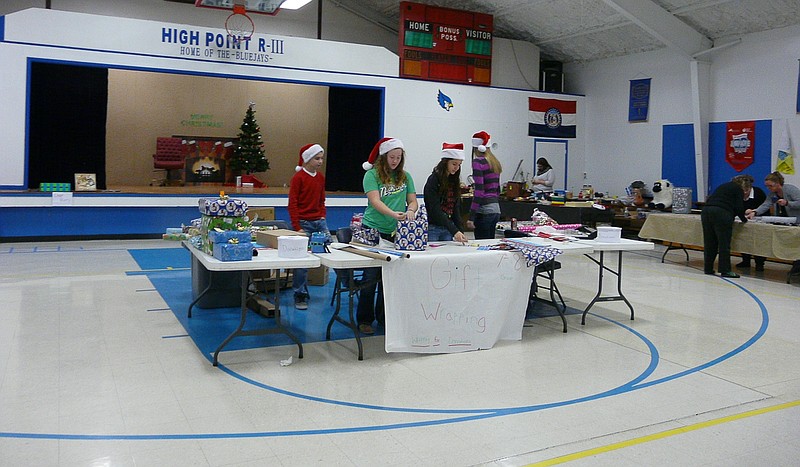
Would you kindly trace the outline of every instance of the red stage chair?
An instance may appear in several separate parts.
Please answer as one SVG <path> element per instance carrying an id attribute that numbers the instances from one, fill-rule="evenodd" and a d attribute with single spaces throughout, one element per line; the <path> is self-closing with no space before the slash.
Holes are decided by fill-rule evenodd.
<path id="1" fill-rule="evenodd" d="M 170 171 L 175 170 L 184 170 L 186 152 L 181 138 L 167 137 L 157 137 L 156 152 L 153 156 L 154 169 L 162 169 L 166 171 L 166 176 L 165 180 L 161 181 L 160 185 L 173 185 L 175 184 L 182 185 L 182 181 L 178 179 L 172 180 Z"/>

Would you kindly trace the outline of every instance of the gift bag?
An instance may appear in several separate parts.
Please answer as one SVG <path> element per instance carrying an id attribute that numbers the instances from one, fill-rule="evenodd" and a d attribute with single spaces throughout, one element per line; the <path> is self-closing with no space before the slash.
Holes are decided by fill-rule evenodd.
<path id="1" fill-rule="evenodd" d="M 399 250 L 416 251 L 423 251 L 427 248 L 428 232 L 428 222 L 427 213 L 423 205 L 418 210 L 414 219 L 398 221 L 397 232 L 395 238 L 395 248 Z"/>
<path id="2" fill-rule="evenodd" d="M 363 213 L 358 213 L 353 215 L 350 226 L 351 227 L 352 237 L 351 242 L 371 246 L 377 246 L 380 241 L 380 232 L 376 229 L 364 226 L 362 222 L 363 217 Z"/>

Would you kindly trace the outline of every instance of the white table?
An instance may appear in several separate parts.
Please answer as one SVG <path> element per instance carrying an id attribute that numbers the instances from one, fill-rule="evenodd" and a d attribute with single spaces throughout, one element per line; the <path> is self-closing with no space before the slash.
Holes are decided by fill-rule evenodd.
<path id="1" fill-rule="evenodd" d="M 249 336 L 281 333 L 286 335 L 299 347 L 299 358 L 303 358 L 303 350 L 301 342 L 282 324 L 280 314 L 280 294 L 278 279 L 274 283 L 275 327 L 244 330 L 248 311 L 247 302 L 250 279 L 250 272 L 257 271 L 271 270 L 276 272 L 276 278 L 280 269 L 311 268 L 320 266 L 320 260 L 314 256 L 308 255 L 302 258 L 283 258 L 278 256 L 278 250 L 272 249 L 258 249 L 258 255 L 251 260 L 239 261 L 221 261 L 201 251 L 187 242 L 182 242 L 185 248 L 210 271 L 236 271 L 241 272 L 241 314 L 239 326 L 217 347 L 214 353 L 212 362 L 214 366 L 218 366 L 218 356 L 221 350 L 234 338 L 240 336 Z M 211 288 L 211 281 L 208 286 L 189 306 L 188 315 L 191 319 L 191 309 Z"/>
<path id="2" fill-rule="evenodd" d="M 382 265 L 386 321 L 385 348 L 387 352 L 448 353 L 491 348 L 498 340 L 521 340 L 522 332 L 534 267 L 526 267 L 524 257 L 517 251 L 477 250 L 477 244 L 497 244 L 496 240 L 475 241 L 466 246 L 448 242 L 421 252 L 409 252 L 410 258 L 391 261 Z"/>
<path id="3" fill-rule="evenodd" d="M 326 340 L 330 340 L 332 326 L 336 321 L 352 330 L 358 347 L 358 360 L 363 360 L 363 347 L 357 321 L 354 315 L 354 297 L 361 288 L 374 285 L 374 283 L 366 284 L 355 280 L 355 270 L 381 266 L 387 261 L 381 261 L 338 249 L 345 245 L 334 243 L 330 248 L 330 252 L 315 254 L 321 264 L 335 270 L 338 287 L 345 285 L 341 283 L 340 274 L 346 275 L 346 288 L 335 288 L 335 292 L 336 307 L 327 327 Z M 342 318 L 340 314 L 341 308 L 341 296 L 344 292 L 348 294 L 348 319 Z"/>
<path id="4" fill-rule="evenodd" d="M 582 315 L 581 324 L 585 326 L 585 320 L 586 316 L 595 303 L 599 302 L 614 301 L 624 301 L 631 311 L 630 319 L 634 320 L 634 308 L 624 295 L 622 291 L 623 251 L 645 251 L 654 249 L 654 244 L 649 242 L 627 239 L 622 238 L 617 242 L 602 242 L 595 240 L 581 240 L 577 243 L 590 246 L 594 252 L 599 252 L 599 260 L 588 254 L 584 255 L 597 264 L 599 268 L 598 287 L 597 292 L 595 296 L 585 309 Z M 617 295 L 609 296 L 602 296 L 604 273 L 606 271 L 617 276 Z M 617 266 L 616 271 L 605 265 L 604 258 L 606 252 L 617 252 Z"/>

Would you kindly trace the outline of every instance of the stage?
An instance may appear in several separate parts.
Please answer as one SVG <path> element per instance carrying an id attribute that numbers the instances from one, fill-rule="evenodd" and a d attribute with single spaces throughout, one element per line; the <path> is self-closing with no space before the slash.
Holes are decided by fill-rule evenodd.
<path id="1" fill-rule="evenodd" d="M 168 227 L 178 227 L 200 217 L 197 201 L 202 198 L 218 197 L 221 190 L 231 197 L 242 198 L 250 207 L 274 207 L 276 219 L 288 220 L 288 187 L 248 188 L 219 185 L 191 185 L 187 186 L 111 186 L 106 190 L 71 192 L 0 191 L 0 242 L 43 240 L 70 240 L 148 238 L 160 238 Z M 354 212 L 363 212 L 366 205 L 366 197 L 363 193 L 343 192 L 328 192 L 326 201 L 328 226 L 332 229 L 348 226 Z"/>

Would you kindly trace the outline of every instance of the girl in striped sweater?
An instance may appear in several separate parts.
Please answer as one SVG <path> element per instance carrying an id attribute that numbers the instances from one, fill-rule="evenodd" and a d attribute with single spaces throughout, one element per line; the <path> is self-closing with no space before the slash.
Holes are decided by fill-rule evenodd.
<path id="1" fill-rule="evenodd" d="M 472 173 L 474 192 L 467 227 L 474 229 L 474 239 L 491 239 L 495 238 L 496 225 L 500 217 L 500 209 L 499 202 L 501 165 L 488 146 L 490 137 L 484 130 L 473 135 L 472 140 L 473 150 Z"/>

